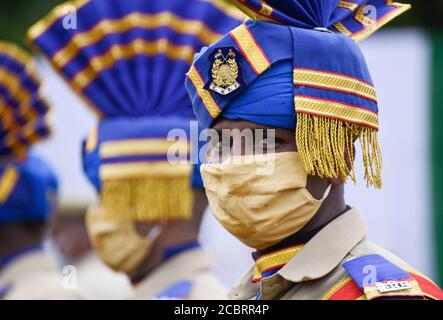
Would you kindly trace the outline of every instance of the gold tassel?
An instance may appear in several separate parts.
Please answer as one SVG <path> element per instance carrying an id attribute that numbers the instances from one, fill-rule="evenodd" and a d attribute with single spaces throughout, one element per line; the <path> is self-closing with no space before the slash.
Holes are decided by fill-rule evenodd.
<path id="1" fill-rule="evenodd" d="M 378 141 L 378 135 L 377 131 L 367 127 L 362 127 L 362 131 L 360 137 L 360 143 L 362 147 L 363 161 L 365 169 L 365 177 L 368 186 L 374 186 L 377 188 L 381 188 L 382 186 L 381 172 L 382 168 L 382 157 L 381 152 Z"/>
<path id="2" fill-rule="evenodd" d="M 374 186 L 381 189 L 382 183 L 381 175 L 382 159 L 377 137 L 377 131 L 371 128 L 345 122 L 341 120 L 320 117 L 302 113 L 297 113 L 296 143 L 304 171 L 308 174 L 323 177 L 336 178 L 341 177 L 345 183 L 349 177 L 355 184 L 356 180 L 354 166 L 354 142 L 359 138 L 362 149 L 364 168 L 365 166 L 365 179 L 368 186 Z"/>
<path id="3" fill-rule="evenodd" d="M 181 177 L 163 177 L 133 178 L 109 180 L 103 182 L 103 188 L 101 194 L 101 202 L 104 209 L 105 215 L 111 219 L 117 219 L 135 221 L 157 221 L 166 220 L 189 219 L 192 217 L 193 202 L 193 194 L 189 176 Z"/>

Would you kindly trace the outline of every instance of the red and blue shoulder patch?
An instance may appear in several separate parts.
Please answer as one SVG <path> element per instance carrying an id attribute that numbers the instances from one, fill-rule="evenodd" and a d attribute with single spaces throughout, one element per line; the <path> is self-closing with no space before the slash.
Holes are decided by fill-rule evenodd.
<path id="1" fill-rule="evenodd" d="M 443 299 L 443 293 L 439 287 L 429 279 L 414 270 L 407 270 L 394 264 L 378 254 L 373 254 L 365 256 L 354 258 L 344 263 L 343 266 L 349 276 L 345 278 L 328 290 L 322 299 L 333 300 L 361 300 L 365 299 L 370 300 L 382 298 L 413 298 L 438 300 Z"/>

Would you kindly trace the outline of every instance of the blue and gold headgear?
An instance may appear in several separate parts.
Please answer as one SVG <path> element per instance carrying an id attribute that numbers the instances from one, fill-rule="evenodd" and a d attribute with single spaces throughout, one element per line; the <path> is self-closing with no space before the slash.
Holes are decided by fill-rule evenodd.
<path id="1" fill-rule="evenodd" d="M 0 224 L 9 223 L 14 223 L 26 221 L 44 221 L 48 220 L 55 210 L 54 205 L 56 204 L 58 188 L 58 182 L 57 177 L 50 167 L 41 159 L 32 154 L 27 156 L 26 160 L 15 160 L 6 164 L 0 164 Z"/>
<path id="2" fill-rule="evenodd" d="M 24 159 L 30 147 L 36 142 L 49 136 L 50 132 L 48 121 L 50 109 L 43 96 L 42 85 L 37 73 L 35 64 L 31 56 L 17 46 L 13 44 L 0 41 L 0 142 L 0 156 L 12 155 L 17 158 Z"/>
<path id="3" fill-rule="evenodd" d="M 113 0 L 88 0 L 84 1 L 72 1 L 58 7 L 29 30 L 29 39 L 46 56 L 53 66 L 96 113 L 100 119 L 99 124 L 84 144 L 84 169 L 89 179 L 100 193 L 101 203 L 108 217 L 150 221 L 166 219 L 187 218 L 191 217 L 193 196 L 190 182 L 193 169 L 188 160 L 190 151 L 189 142 L 167 141 L 167 135 L 173 129 L 182 129 L 189 134 L 189 121 L 195 118 L 190 101 L 183 83 L 185 74 L 192 62 L 195 53 L 205 46 L 220 39 L 224 34 L 241 23 L 242 13 L 236 8 L 219 1 L 197 0 L 133 0 L 129 1 Z M 185 161 L 173 164 L 168 162 L 167 155 L 172 146 Z M 65 28 L 70 18 L 75 19 L 75 28 Z"/>
<path id="4" fill-rule="evenodd" d="M 42 160 L 33 155 L 28 154 L 32 145 L 50 134 L 48 119 L 50 109 L 43 96 L 42 85 L 36 71 L 36 67 L 31 56 L 17 46 L 13 44 L 0 41 L 0 177 L 0 223 L 13 223 L 25 221 L 46 221 L 53 211 L 53 206 L 57 191 L 57 178 L 49 166 Z"/>
<path id="5" fill-rule="evenodd" d="M 328 0 L 228 0 L 255 20 L 250 20 L 233 30 L 221 40 L 201 52 L 188 73 L 186 84 L 200 123 L 205 127 L 210 127 L 218 117 L 251 121 L 259 124 L 295 130 L 297 145 L 304 171 L 308 174 L 335 178 L 341 176 L 345 179 L 350 176 L 355 182 L 354 168 L 349 169 L 348 164 L 353 157 L 353 143 L 359 138 L 362 149 L 366 183 L 378 188 L 382 186 L 381 173 L 382 159 L 377 137 L 378 129 L 378 109 L 376 93 L 365 59 L 355 42 L 362 40 L 399 15 L 409 9 L 410 5 L 381 0 L 354 0 L 350 1 Z"/>

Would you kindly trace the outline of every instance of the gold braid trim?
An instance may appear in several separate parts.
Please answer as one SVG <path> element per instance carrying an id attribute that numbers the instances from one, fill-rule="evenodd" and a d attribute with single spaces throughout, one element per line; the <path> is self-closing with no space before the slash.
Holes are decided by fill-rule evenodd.
<path id="1" fill-rule="evenodd" d="M 101 203 L 104 209 L 104 214 L 111 219 L 118 219 L 128 221 L 156 221 L 165 220 L 188 219 L 192 218 L 193 200 L 193 194 L 189 176 L 182 176 L 178 177 L 162 177 L 134 178 L 107 180 L 103 181 L 103 188 L 101 194 Z"/>
<path id="2" fill-rule="evenodd" d="M 3 174 L 0 178 L 0 204 L 4 204 L 8 199 L 13 191 L 19 179 L 20 174 L 19 173 L 14 166 L 8 166 L 5 170 Z"/>
<path id="3" fill-rule="evenodd" d="M 341 120 L 322 117 L 304 113 L 297 113 L 296 140 L 298 151 L 300 155 L 303 169 L 308 174 L 323 177 L 336 178 L 341 177 L 344 182 L 350 177 L 355 184 L 356 180 L 354 166 L 354 142 L 359 138 L 362 149 L 364 168 L 365 166 L 365 179 L 368 186 L 374 186 L 381 189 L 382 183 L 381 175 L 382 159 L 377 137 L 377 132 L 375 129 L 356 124 L 351 124 Z"/>

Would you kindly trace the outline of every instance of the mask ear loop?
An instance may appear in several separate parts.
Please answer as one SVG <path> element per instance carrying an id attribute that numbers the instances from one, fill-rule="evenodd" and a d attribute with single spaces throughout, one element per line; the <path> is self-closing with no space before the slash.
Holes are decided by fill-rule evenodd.
<path id="1" fill-rule="evenodd" d="M 325 201 L 326 199 L 329 195 L 331 191 L 332 185 L 333 184 L 329 184 L 327 188 L 324 193 L 323 197 L 321 201 Z"/>
<path id="2" fill-rule="evenodd" d="M 147 240 L 151 243 L 153 243 L 158 237 L 161 233 L 162 229 L 161 226 L 156 225 L 156 226 L 153 227 L 152 230 L 150 230 L 146 237 Z"/>

